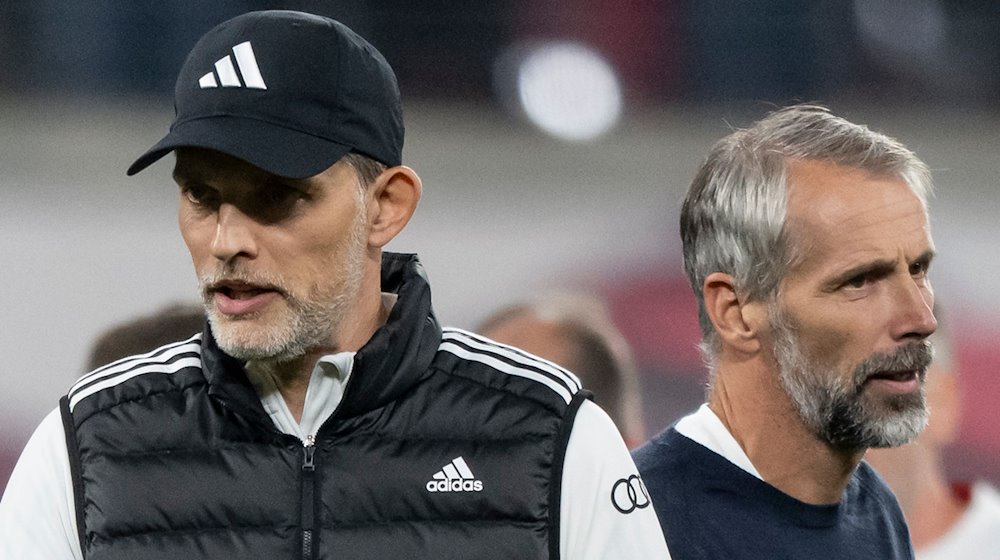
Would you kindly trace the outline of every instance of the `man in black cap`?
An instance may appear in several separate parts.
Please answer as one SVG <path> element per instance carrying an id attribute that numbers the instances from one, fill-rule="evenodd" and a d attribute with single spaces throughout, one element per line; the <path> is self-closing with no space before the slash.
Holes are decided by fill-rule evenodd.
<path id="1" fill-rule="evenodd" d="M 180 188 L 179 224 L 199 279 L 208 322 L 203 334 L 98 368 L 78 381 L 28 443 L 0 506 L 0 558 L 68 558 L 664 558 L 669 557 L 646 493 L 614 424 L 580 389 L 576 376 L 542 359 L 463 331 L 439 327 L 431 308 L 429 286 L 416 256 L 385 253 L 381 249 L 403 229 L 418 203 L 422 184 L 412 169 L 401 165 L 403 130 L 399 96 L 393 72 L 373 47 L 336 21 L 297 12 L 271 11 L 241 15 L 211 30 L 197 43 L 181 70 L 176 87 L 176 117 L 169 133 L 128 169 L 135 174 L 172 150 L 177 153 L 173 175 Z"/>

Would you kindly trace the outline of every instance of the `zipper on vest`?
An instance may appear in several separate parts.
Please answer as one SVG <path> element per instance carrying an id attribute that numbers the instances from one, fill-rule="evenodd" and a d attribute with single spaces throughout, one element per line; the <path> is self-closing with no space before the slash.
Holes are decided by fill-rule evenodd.
<path id="1" fill-rule="evenodd" d="M 311 560 L 313 556 L 314 505 L 315 467 L 314 457 L 315 447 L 315 435 L 309 435 L 303 443 L 302 484 L 301 514 L 302 536 L 302 559 Z"/>

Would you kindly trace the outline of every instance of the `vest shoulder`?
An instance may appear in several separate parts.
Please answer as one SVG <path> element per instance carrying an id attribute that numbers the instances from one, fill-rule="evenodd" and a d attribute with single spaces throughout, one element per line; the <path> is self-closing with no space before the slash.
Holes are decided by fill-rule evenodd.
<path id="1" fill-rule="evenodd" d="M 502 344 L 477 334 L 454 328 L 443 328 L 441 343 L 434 361 L 435 368 L 448 374 L 469 380 L 487 389 L 503 391 L 519 398 L 562 411 L 567 408 L 581 389 L 581 384 L 576 375 L 554 363 L 514 347 Z"/>
<path id="2" fill-rule="evenodd" d="M 86 374 L 74 383 L 67 394 L 69 411 L 75 416 L 88 415 L 121 402 L 136 400 L 153 393 L 174 389 L 196 382 L 203 382 L 204 378 L 201 372 L 201 333 L 186 340 L 171 343 L 146 353 L 120 359 Z"/>

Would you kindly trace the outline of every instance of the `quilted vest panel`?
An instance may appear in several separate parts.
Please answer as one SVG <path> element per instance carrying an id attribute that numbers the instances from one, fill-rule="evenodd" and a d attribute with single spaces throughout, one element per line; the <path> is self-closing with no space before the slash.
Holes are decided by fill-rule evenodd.
<path id="1" fill-rule="evenodd" d="M 564 445 L 575 406 L 539 392 L 537 383 L 503 375 L 440 351 L 428 375 L 402 398 L 376 409 L 346 418 L 334 417 L 322 427 L 312 448 L 276 430 L 265 414 L 247 414 L 212 391 L 199 366 L 139 375 L 72 404 L 64 398 L 63 407 L 77 499 L 81 543 L 88 560 L 231 558 L 410 559 L 548 558 L 558 534 L 558 483 Z"/>

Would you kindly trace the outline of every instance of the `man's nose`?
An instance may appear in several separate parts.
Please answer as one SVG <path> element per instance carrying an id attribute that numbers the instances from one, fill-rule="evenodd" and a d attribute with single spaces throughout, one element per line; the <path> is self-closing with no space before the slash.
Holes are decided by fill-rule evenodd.
<path id="1" fill-rule="evenodd" d="M 925 281 L 919 282 L 908 276 L 897 286 L 895 306 L 897 319 L 895 331 L 896 339 L 915 338 L 923 339 L 931 335 L 937 329 L 937 321 L 933 313 L 934 298 L 932 289 Z"/>
<path id="2" fill-rule="evenodd" d="M 253 229 L 254 221 L 242 212 L 234 204 L 224 203 L 218 209 L 216 231 L 212 241 L 211 250 L 214 257 L 225 263 L 239 257 L 254 258 L 258 255 Z"/>

